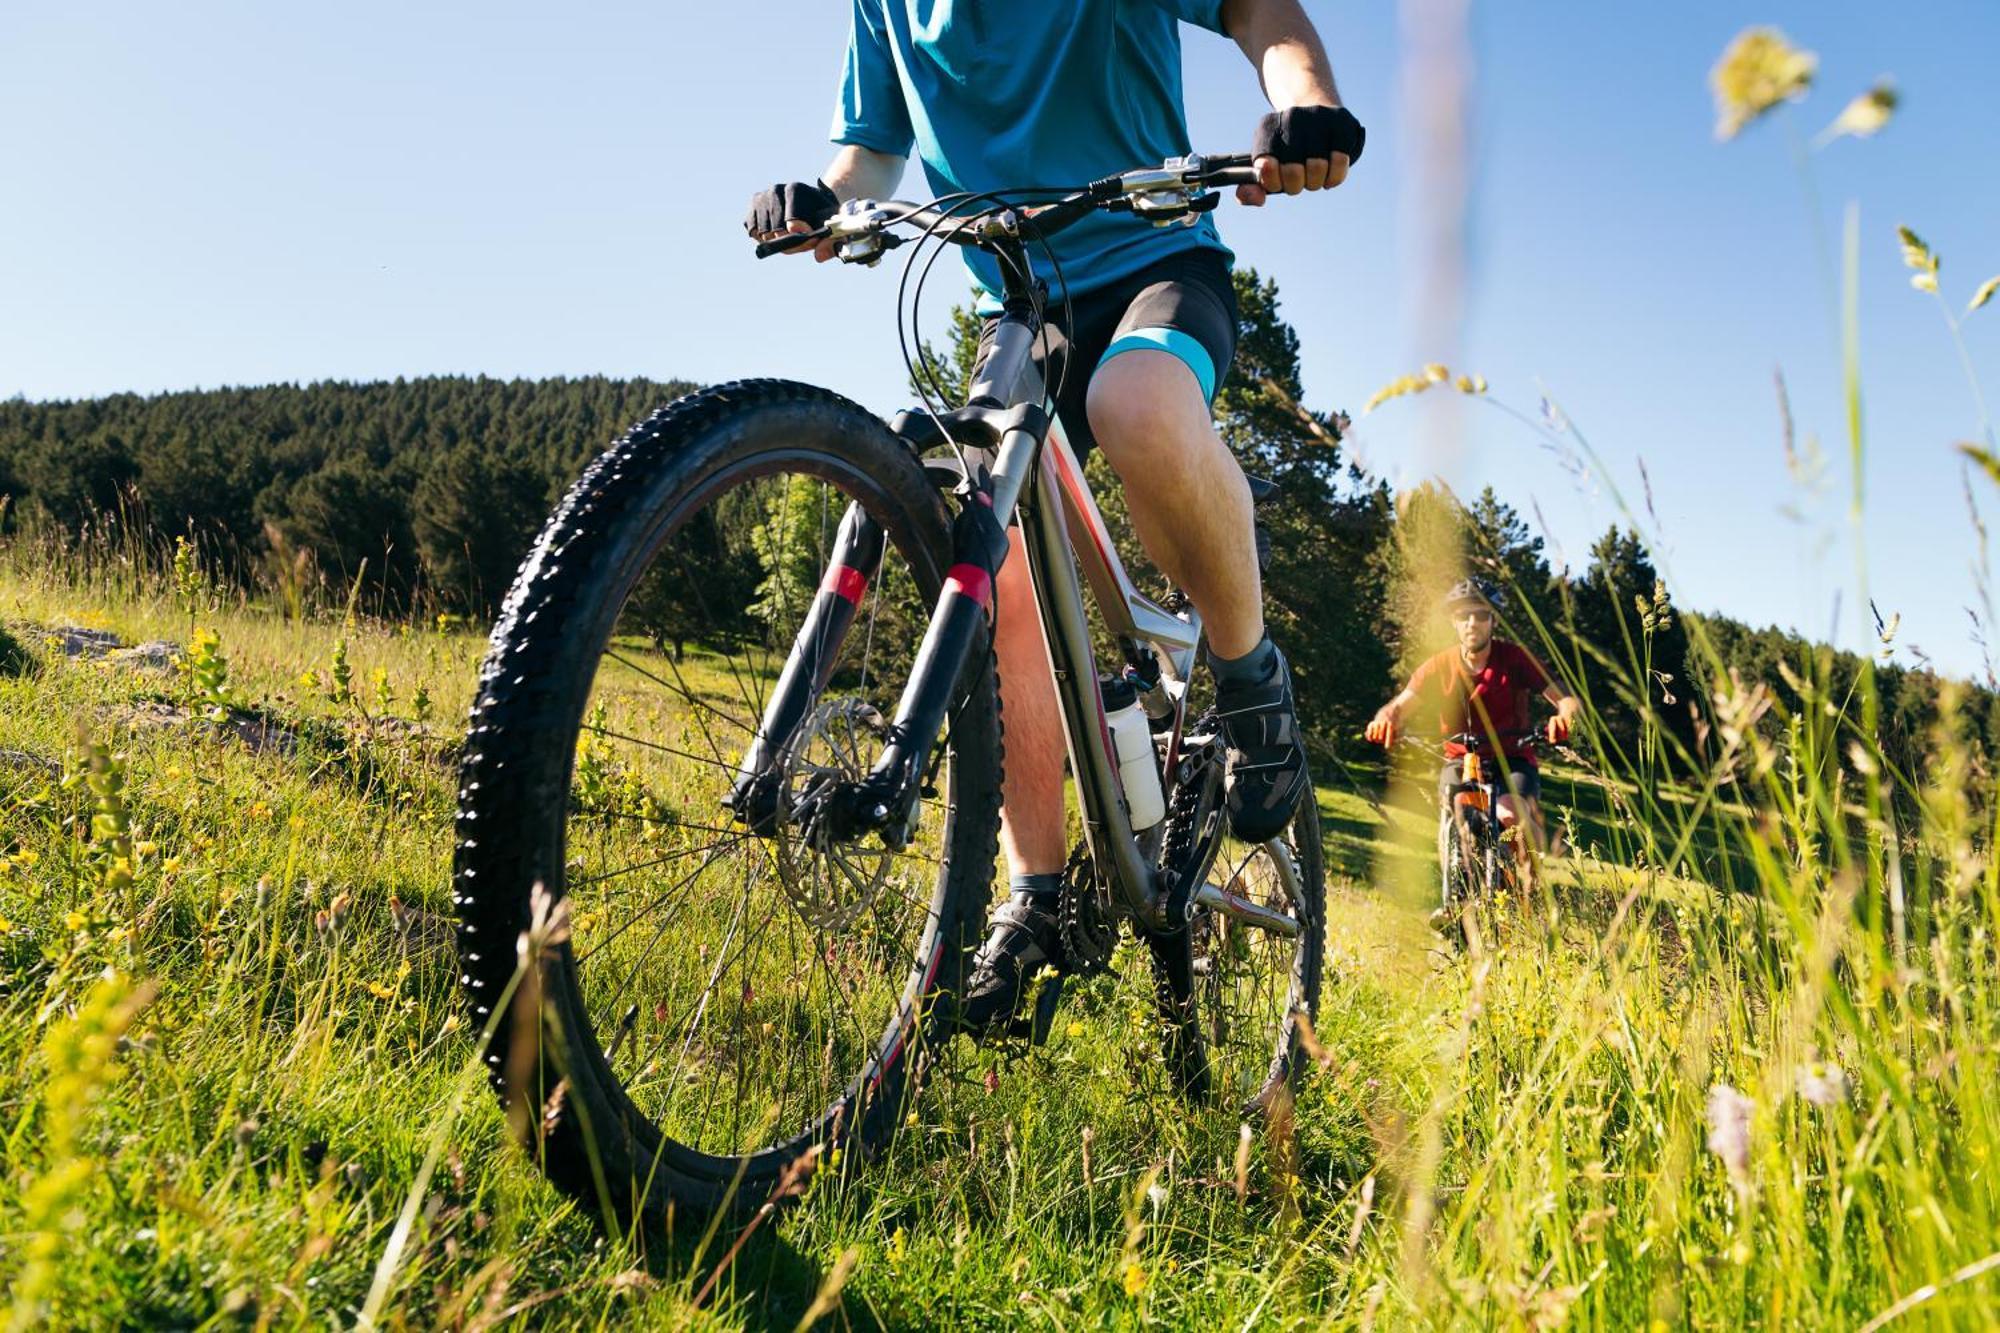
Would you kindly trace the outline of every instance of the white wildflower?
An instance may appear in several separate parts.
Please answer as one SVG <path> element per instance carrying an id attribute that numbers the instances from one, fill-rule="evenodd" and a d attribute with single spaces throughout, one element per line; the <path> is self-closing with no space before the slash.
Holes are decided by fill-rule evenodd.
<path id="1" fill-rule="evenodd" d="M 1707 1102 L 1708 1148 L 1722 1160 L 1732 1177 L 1740 1181 L 1747 1178 L 1749 1168 L 1751 1121 L 1754 1105 L 1751 1099 L 1728 1084 L 1717 1084 L 1710 1088 Z"/>
<path id="2" fill-rule="evenodd" d="M 1853 1084 L 1846 1072 L 1837 1065 L 1814 1061 L 1801 1067 L 1798 1072 L 1797 1085 L 1798 1096 L 1814 1106 L 1829 1107 L 1848 1100 Z"/>

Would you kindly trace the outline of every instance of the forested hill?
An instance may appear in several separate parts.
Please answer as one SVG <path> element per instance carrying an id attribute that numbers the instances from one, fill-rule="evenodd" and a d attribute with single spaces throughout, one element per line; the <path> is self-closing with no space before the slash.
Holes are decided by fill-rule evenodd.
<path id="1" fill-rule="evenodd" d="M 0 534 L 35 530 L 96 550 L 146 548 L 156 566 L 168 562 L 176 535 L 195 539 L 205 565 L 246 587 L 338 606 L 358 581 L 364 608 L 387 614 L 491 613 L 540 522 L 586 461 L 635 421 L 694 386 L 685 383 L 600 378 L 529 380 L 446 377 L 359 384 L 339 382 L 120 396 L 76 402 L 0 402 Z M 1553 571 L 1527 523 L 1490 490 L 1465 504 L 1429 486 L 1398 494 L 1352 467 L 1328 437 L 1328 417 L 1300 409 L 1296 339 L 1277 317 L 1275 287 L 1237 275 L 1249 330 L 1217 407 L 1219 427 L 1251 470 L 1281 482 L 1281 500 L 1259 517 L 1273 541 L 1266 610 L 1313 710 L 1311 726 L 1323 741 L 1350 740 L 1438 632 L 1436 590 L 1421 585 L 1412 551 L 1446 537 L 1474 570 L 1510 592 L 1504 631 L 1536 648 L 1587 696 L 1608 740 L 1636 746 L 1648 714 L 1679 755 L 1707 749 L 1712 697 L 1735 688 L 1689 639 L 1690 617 L 1676 613 L 1639 537 L 1615 527 L 1596 542 L 1584 570 Z M 1805 705 L 1796 682 L 1816 677 L 1833 698 L 1851 694 L 1866 663 L 1776 630 L 1757 630 L 1713 613 L 1696 617 L 1722 662 L 1747 684 L 1764 683 L 1778 706 L 1765 727 Z M 1917 768 L 1936 729 L 1943 681 L 1921 666 L 1885 665 L 1878 673 L 1885 747 Z M 1976 687 L 1961 701 L 1962 722 L 1983 754 L 2000 754 L 2000 701 Z M 1122 501 L 1107 487 L 1106 512 L 1122 516 Z"/>
<path id="2" fill-rule="evenodd" d="M 137 514 L 155 534 L 191 534 L 223 560 L 260 558 L 276 538 L 292 548 L 312 552 L 322 575 L 336 579 L 367 564 L 372 579 L 397 600 L 421 588 L 443 605 L 483 610 L 504 590 L 529 537 L 584 461 L 629 424 L 693 386 L 684 383 L 602 378 L 523 380 L 441 377 L 370 383 L 331 382 L 110 397 L 73 402 L 0 402 L 0 496 L 14 497 L 6 525 L 48 520 L 71 532 L 104 515 Z"/>

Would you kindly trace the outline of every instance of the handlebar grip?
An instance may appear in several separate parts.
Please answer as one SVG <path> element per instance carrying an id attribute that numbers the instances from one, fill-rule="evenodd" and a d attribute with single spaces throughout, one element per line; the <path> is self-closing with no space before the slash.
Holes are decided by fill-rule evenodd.
<path id="1" fill-rule="evenodd" d="M 1255 168 L 1245 164 L 1204 172 L 1204 182 L 1216 186 L 1261 184 L 1260 177 Z"/>
<path id="2" fill-rule="evenodd" d="M 807 245 L 816 244 L 829 234 L 829 229 L 823 226 L 809 232 L 791 234 L 774 241 L 758 243 L 755 248 L 755 257 L 761 259 L 798 249 Z"/>
<path id="3" fill-rule="evenodd" d="M 1212 186 L 1260 184 L 1258 175 L 1252 167 L 1253 155 L 1249 153 L 1204 155 L 1201 184 Z"/>

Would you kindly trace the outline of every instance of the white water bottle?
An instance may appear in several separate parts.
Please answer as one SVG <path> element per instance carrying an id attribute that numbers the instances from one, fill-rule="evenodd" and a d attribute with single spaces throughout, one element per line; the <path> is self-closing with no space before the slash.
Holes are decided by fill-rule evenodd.
<path id="1" fill-rule="evenodd" d="M 1160 822 L 1165 813 L 1165 804 L 1147 712 L 1139 705 L 1136 687 L 1124 678 L 1100 678 L 1100 689 L 1133 829 L 1140 832 Z"/>

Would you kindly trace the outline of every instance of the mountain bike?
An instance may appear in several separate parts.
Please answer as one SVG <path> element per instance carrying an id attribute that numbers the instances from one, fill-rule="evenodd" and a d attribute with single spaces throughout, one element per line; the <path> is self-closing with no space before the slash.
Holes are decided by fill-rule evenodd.
<path id="1" fill-rule="evenodd" d="M 990 646 L 989 597 L 1018 520 L 1059 697 L 1084 834 L 1062 894 L 1064 973 L 1103 971 L 1127 927 L 1150 962 L 1167 1071 L 1182 1093 L 1262 1106 L 1302 1065 L 1300 1026 L 1316 1007 L 1322 971 L 1324 872 L 1317 811 L 1308 797 L 1282 837 L 1255 846 L 1236 843 L 1223 820 L 1223 748 L 1200 663 L 1201 619 L 1183 596 L 1149 600 L 1123 567 L 1031 353 L 1047 333 L 1049 237 L 1095 210 L 1129 211 L 1169 226 L 1215 206 L 1213 187 L 1255 180 L 1247 159 L 1189 156 L 1066 190 L 951 196 L 928 205 L 851 202 L 819 230 L 759 247 L 759 256 L 831 238 L 846 264 L 870 264 L 898 245 L 981 247 L 1001 261 L 1004 305 L 982 373 L 958 406 L 930 402 L 885 422 L 830 391 L 775 379 L 730 383 L 683 397 L 636 425 L 584 471 L 531 547 L 494 627 L 464 748 L 454 873 L 464 991 L 494 1035 L 486 1060 L 513 1123 L 556 1184 L 628 1224 L 786 1197 L 815 1162 L 863 1160 L 922 1111 L 912 1099 L 945 1040 L 994 887 L 1002 757 L 1001 698 Z M 540 920 L 539 975 L 517 978 L 517 940 Z M 1097 605 L 1111 669 L 1100 672 L 1084 591 Z M 1131 704 L 1149 719 L 1132 750 Z"/>
<path id="2" fill-rule="evenodd" d="M 1485 910 L 1524 887 L 1515 840 L 1529 834 L 1504 816 L 1500 798 L 1509 792 L 1506 761 L 1495 754 L 1494 738 L 1482 732 L 1446 737 L 1442 747 L 1433 747 L 1408 736 L 1402 741 L 1441 761 L 1459 764 L 1457 780 L 1439 782 L 1438 860 L 1441 904 L 1432 917 L 1448 934 L 1465 934 L 1467 909 Z M 1539 732 L 1506 732 L 1499 740 L 1536 750 L 1542 744 Z M 1462 757 L 1451 761 L 1447 752 L 1455 747 L 1463 751 Z"/>

